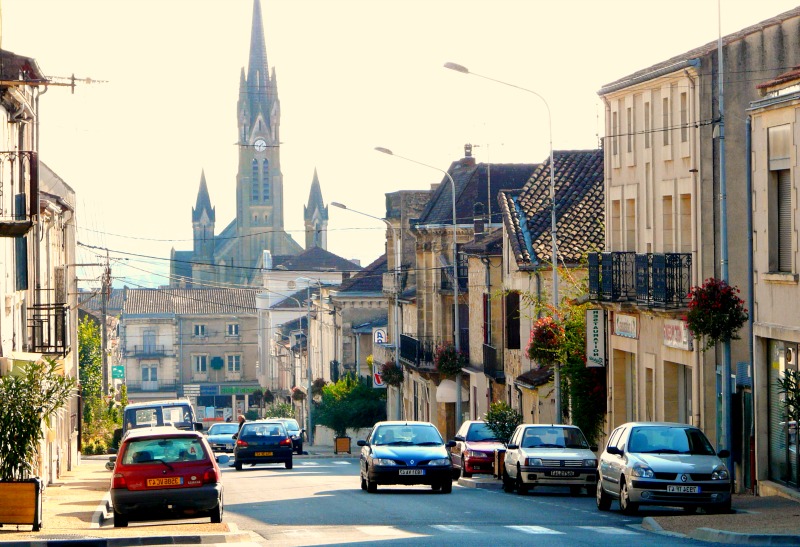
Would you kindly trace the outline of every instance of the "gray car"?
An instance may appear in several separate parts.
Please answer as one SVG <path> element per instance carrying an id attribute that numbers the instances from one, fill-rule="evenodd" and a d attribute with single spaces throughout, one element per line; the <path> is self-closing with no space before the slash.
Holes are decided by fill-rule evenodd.
<path id="1" fill-rule="evenodd" d="M 729 456 L 728 450 L 716 452 L 703 432 L 696 427 L 685 424 L 660 422 L 633 422 L 624 424 L 613 431 L 599 460 L 598 468 L 599 480 L 596 495 L 598 510 L 609 510 L 613 499 L 617 499 L 622 513 L 633 514 L 643 505 L 682 507 L 688 514 L 702 506 L 709 512 L 731 512 L 731 477 L 723 459 Z"/>

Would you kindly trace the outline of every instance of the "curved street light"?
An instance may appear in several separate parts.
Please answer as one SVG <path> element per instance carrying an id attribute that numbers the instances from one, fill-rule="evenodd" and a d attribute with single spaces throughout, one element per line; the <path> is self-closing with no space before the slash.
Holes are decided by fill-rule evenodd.
<path id="1" fill-rule="evenodd" d="M 457 227 L 456 204 L 456 186 L 454 180 L 448 171 L 439 168 L 416 160 L 395 154 L 389 149 L 382 147 L 375 147 L 376 151 L 386 154 L 444 173 L 450 181 L 452 188 L 452 259 L 454 279 L 454 339 L 456 352 L 460 352 L 460 331 L 458 307 L 459 293 L 459 287 L 457 253 Z M 460 428 L 462 421 L 462 390 L 461 386 L 462 378 L 462 374 L 460 370 L 456 376 L 456 422 L 455 427 L 456 431 Z"/>
<path id="2" fill-rule="evenodd" d="M 544 104 L 547 112 L 549 135 L 550 169 L 551 228 L 552 268 L 552 287 L 554 312 L 559 308 L 558 281 L 558 256 L 556 222 L 556 208 L 554 170 L 554 160 L 552 138 L 552 119 L 549 105 L 542 95 L 532 90 L 470 71 L 467 67 L 456 63 L 446 62 L 443 67 L 454 71 L 475 76 L 487 80 L 520 90 L 538 97 Z M 554 376 L 556 402 L 556 423 L 561 424 L 560 363 L 555 363 L 554 370 Z"/>

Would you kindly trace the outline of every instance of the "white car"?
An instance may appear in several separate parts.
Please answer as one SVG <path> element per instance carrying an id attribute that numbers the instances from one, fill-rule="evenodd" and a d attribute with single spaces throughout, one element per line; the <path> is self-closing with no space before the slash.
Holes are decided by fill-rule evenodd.
<path id="1" fill-rule="evenodd" d="M 571 425 L 553 425 L 523 424 L 518 426 L 511 438 L 505 454 L 503 474 L 503 487 L 506 492 L 511 492 L 516 489 L 519 494 L 524 494 L 535 486 L 566 486 L 574 496 L 580 494 L 582 488 L 586 488 L 589 495 L 594 496 L 597 482 L 597 470 L 596 447 L 591 447 L 580 429 Z"/>
<path id="2" fill-rule="evenodd" d="M 599 458 L 599 482 L 596 495 L 598 509 L 604 511 L 609 509 L 613 499 L 618 499 L 621 512 L 628 514 L 636 513 L 640 505 L 673 506 L 681 507 L 688 513 L 693 513 L 700 506 L 711 512 L 731 512 L 731 481 L 729 471 L 721 458 L 728 458 L 728 450 L 716 452 L 703 432 L 696 427 L 685 424 L 658 422 L 634 422 L 621 425 L 611 433 L 606 448 Z"/>

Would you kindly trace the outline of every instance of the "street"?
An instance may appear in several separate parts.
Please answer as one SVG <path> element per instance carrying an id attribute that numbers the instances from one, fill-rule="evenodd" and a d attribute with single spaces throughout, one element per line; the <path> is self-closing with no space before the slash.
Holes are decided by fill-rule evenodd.
<path id="1" fill-rule="evenodd" d="M 549 545 L 606 545 L 610 542 L 631 542 L 655 545 L 698 545 L 702 542 L 651 533 L 640 528 L 641 517 L 625 517 L 617 511 L 602 513 L 596 509 L 594 499 L 587 496 L 571 497 L 566 491 L 553 488 L 532 491 L 524 496 L 505 493 L 500 490 L 459 487 L 455 482 L 452 494 L 433 493 L 428 487 L 380 486 L 376 494 L 369 494 L 359 488 L 358 460 L 354 458 L 314 459 L 297 458 L 291 471 L 277 465 L 246 467 L 240 472 L 226 466 L 222 468 L 225 487 L 225 521 L 237 524 L 240 529 L 254 531 L 270 544 L 289 545 L 326 545 L 381 541 L 393 544 L 428 544 L 445 545 L 469 543 L 479 545 L 525 543 L 535 541 Z"/>

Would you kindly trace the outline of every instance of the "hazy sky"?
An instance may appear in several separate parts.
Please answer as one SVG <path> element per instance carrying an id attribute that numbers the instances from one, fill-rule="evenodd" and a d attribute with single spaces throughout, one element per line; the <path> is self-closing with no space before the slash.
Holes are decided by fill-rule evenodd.
<path id="1" fill-rule="evenodd" d="M 537 91 L 551 106 L 554 149 L 597 148 L 604 116 L 597 92 L 602 85 L 718 38 L 718 0 L 555 0 L 262 0 L 268 62 L 276 70 L 281 110 L 281 162 L 285 188 L 285 229 L 304 245 L 303 216 L 315 167 L 318 172 L 325 203 L 339 202 L 379 218 L 385 214 L 385 193 L 405 189 L 424 189 L 441 180 L 442 173 L 373 151 L 377 145 L 441 169 L 463 156 L 464 143 L 478 145 L 474 152 L 480 162 L 541 163 L 548 155 L 547 115 L 542 102 L 533 95 L 442 68 L 449 60 L 469 67 L 471 71 Z M 115 286 L 155 286 L 166 283 L 170 248 L 191 249 L 191 212 L 204 169 L 219 232 L 234 218 L 237 163 L 236 110 L 240 70 L 247 65 L 253 0 L 2 0 L 2 49 L 35 58 L 47 76 L 89 78 L 103 83 L 78 83 L 73 94 L 68 87 L 51 87 L 41 98 L 41 159 L 78 192 L 78 241 L 110 249 Z M 367 265 L 384 251 L 384 223 L 330 207 L 328 250 Z M 787 0 L 721 0 L 722 32 L 727 34 L 791 9 L 797 4 Z M 92 252 L 79 249 L 79 262 L 97 262 Z M 98 277 L 100 269 L 87 269 L 81 276 Z"/>

